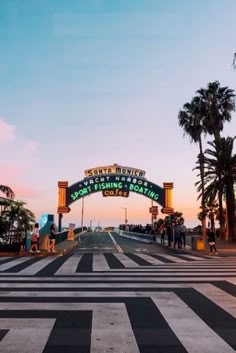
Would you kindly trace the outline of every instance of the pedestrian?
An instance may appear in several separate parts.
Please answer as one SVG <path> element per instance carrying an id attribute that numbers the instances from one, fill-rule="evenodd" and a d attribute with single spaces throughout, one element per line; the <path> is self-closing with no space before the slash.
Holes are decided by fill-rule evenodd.
<path id="1" fill-rule="evenodd" d="M 216 247 L 216 243 L 215 239 L 216 235 L 214 228 L 211 228 L 209 232 L 208 233 L 208 241 L 210 248 L 210 255 L 213 255 L 215 253 L 216 256 L 218 253 Z"/>
<path id="2" fill-rule="evenodd" d="M 39 247 L 39 223 L 35 223 L 31 238 L 31 245 L 30 252 L 35 252 L 39 253 L 40 252 Z"/>
<path id="3" fill-rule="evenodd" d="M 56 229 L 54 224 L 53 223 L 50 227 L 50 237 L 49 235 L 50 242 L 48 251 L 54 253 L 56 253 L 55 247 L 56 241 Z"/>
<path id="4" fill-rule="evenodd" d="M 186 239 L 187 229 L 185 225 L 184 226 L 184 222 L 181 222 L 180 227 L 180 234 L 181 242 L 183 245 L 185 249 L 186 243 Z"/>
<path id="5" fill-rule="evenodd" d="M 171 225 L 169 224 L 171 223 L 168 223 L 166 229 L 168 241 L 168 247 L 171 247 L 171 244 L 173 240 L 172 229 Z"/>
<path id="6" fill-rule="evenodd" d="M 165 236 L 165 230 L 164 225 L 161 225 L 160 229 L 161 237 L 161 244 L 165 244 L 165 238 L 164 240 Z"/>
<path id="7" fill-rule="evenodd" d="M 177 223 L 176 224 L 174 227 L 174 247 L 175 249 L 177 244 L 178 245 L 178 249 L 181 249 L 182 248 L 182 244 L 180 232 L 180 225 L 181 224 Z"/>

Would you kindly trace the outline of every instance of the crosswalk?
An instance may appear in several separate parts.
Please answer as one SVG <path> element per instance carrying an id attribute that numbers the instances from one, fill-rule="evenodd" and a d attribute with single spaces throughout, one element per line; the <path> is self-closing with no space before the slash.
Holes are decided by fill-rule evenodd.
<path id="1" fill-rule="evenodd" d="M 50 275 L 72 275 L 77 273 L 86 272 L 109 271 L 114 271 L 123 269 L 125 271 L 132 269 L 133 270 L 147 270 L 145 269 L 155 270 L 155 268 L 173 264 L 183 265 L 187 269 L 188 265 L 195 267 L 201 268 L 202 265 L 206 266 L 212 262 L 216 262 L 216 257 L 197 256 L 186 254 L 178 254 L 174 255 L 167 253 L 156 254 L 146 253 L 92 253 L 76 253 L 63 256 L 53 257 L 46 257 L 42 258 L 38 257 L 17 257 L 13 258 L 9 257 L 0 258 L 0 275 L 7 273 L 10 275 L 16 274 L 25 275 L 44 275 L 49 271 Z M 236 262 L 236 258 L 231 258 L 230 263 L 232 265 Z"/>
<path id="2" fill-rule="evenodd" d="M 184 254 L 176 255 L 165 253 L 156 255 L 145 253 L 122 254 L 116 253 L 96 253 L 92 254 L 73 254 L 55 257 L 37 258 L 8 258 L 0 259 L 0 353 L 72 353 L 76 352 L 89 353 L 203 353 L 229 353 L 236 352 L 236 257 L 212 258 Z"/>

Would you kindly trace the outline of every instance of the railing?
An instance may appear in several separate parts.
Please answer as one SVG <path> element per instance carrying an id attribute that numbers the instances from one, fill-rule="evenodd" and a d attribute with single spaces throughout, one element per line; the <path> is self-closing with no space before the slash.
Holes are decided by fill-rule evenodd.
<path id="1" fill-rule="evenodd" d="M 56 233 L 56 244 L 61 243 L 63 241 L 67 240 L 68 232 L 68 230 L 65 230 L 65 231 L 58 233 Z M 82 232 L 82 228 L 81 227 L 79 228 L 74 229 L 74 234 L 76 235 Z M 83 230 L 87 230 L 87 228 L 85 227 L 83 227 Z"/>
<path id="2" fill-rule="evenodd" d="M 20 251 L 22 245 L 25 241 L 26 237 L 26 232 L 17 230 L 18 229 L 12 229 L 7 233 L 0 236 L 1 239 L 0 244 L 0 252 L 16 252 Z"/>
<path id="3" fill-rule="evenodd" d="M 13 230 L 1 237 L 0 235 L 0 252 L 18 252 L 22 249 L 27 249 L 30 247 L 30 243 L 26 247 L 26 242 L 30 241 L 30 233 L 27 237 L 25 232 L 20 232 L 16 229 L 15 229 Z M 68 235 L 68 230 L 58 233 L 56 233 L 56 244 L 60 243 L 66 240 Z M 75 235 L 80 233 L 81 231 L 82 233 L 82 228 L 75 228 L 74 233 Z M 83 226 L 83 230 L 87 230 L 87 228 Z"/>

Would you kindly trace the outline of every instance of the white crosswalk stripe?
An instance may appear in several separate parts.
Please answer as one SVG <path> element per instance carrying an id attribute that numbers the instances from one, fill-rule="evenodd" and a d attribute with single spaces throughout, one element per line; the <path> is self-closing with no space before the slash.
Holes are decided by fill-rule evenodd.
<path id="1" fill-rule="evenodd" d="M 132 260 L 124 254 L 118 253 L 114 253 L 114 255 L 124 266 L 125 267 L 139 267 L 139 266 L 136 262 Z"/>
<path id="2" fill-rule="evenodd" d="M 75 254 L 77 255 L 73 255 L 68 259 L 66 261 L 56 272 L 55 274 L 58 275 L 71 275 L 75 274 L 77 268 L 80 261 L 82 257 L 82 254 Z"/>
<path id="3" fill-rule="evenodd" d="M 16 258 L 16 259 L 5 263 L 0 265 L 0 271 L 4 271 L 9 269 L 14 266 L 21 264 L 31 259 L 30 257 L 19 257 L 21 258 Z"/>
<path id="4" fill-rule="evenodd" d="M 106 271 L 110 269 L 108 264 L 103 254 L 99 253 L 101 254 L 97 253 L 99 254 L 93 254 L 93 271 Z"/>
<path id="5" fill-rule="evenodd" d="M 223 340 L 198 317 L 175 293 L 167 292 L 161 292 L 154 300 L 154 302 L 170 326 L 189 353 L 212 353 L 219 352 L 232 353 L 236 351 Z M 197 344 L 195 340 L 198 336 L 199 340 Z"/>

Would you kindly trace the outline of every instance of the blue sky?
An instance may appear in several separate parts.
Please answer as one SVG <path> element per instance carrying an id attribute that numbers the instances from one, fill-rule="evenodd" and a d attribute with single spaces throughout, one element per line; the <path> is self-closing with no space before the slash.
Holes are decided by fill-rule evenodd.
<path id="1" fill-rule="evenodd" d="M 235 20 L 236 4 L 234 0 L 177 1 L 141 0 L 124 1 L 100 0 L 73 1 L 59 0 L 1 0 L 0 5 L 0 78 L 0 142 L 3 153 L 0 163 L 1 182 L 15 188 L 17 197 L 26 201 L 38 218 L 42 212 L 56 213 L 57 199 L 57 180 L 67 180 L 71 184 L 83 178 L 83 171 L 88 168 L 116 163 L 146 170 L 148 179 L 160 185 L 165 181 L 173 181 L 175 185 L 174 197 L 176 210 L 183 211 L 187 225 L 197 224 L 196 216 L 199 205 L 194 187 L 195 175 L 192 171 L 198 151 L 197 146 L 191 145 L 178 126 L 177 115 L 182 105 L 192 97 L 197 89 L 206 86 L 209 81 L 219 80 L 223 84 L 235 89 L 236 75 L 231 66 L 233 54 L 236 50 L 236 24 Z M 103 198 L 99 193 L 86 199 L 86 220 L 95 219 L 103 224 L 119 224 L 124 217 L 122 207 L 127 206 L 129 213 L 129 221 L 133 223 L 147 223 L 149 219 L 148 209 L 151 201 L 133 193 L 127 201 L 121 198 Z M 70 221 L 80 222 L 81 202 L 74 203 L 71 213 L 65 217 L 65 222 Z M 231 136 L 236 132 L 235 113 L 232 122 L 225 127 L 224 134 Z"/>

